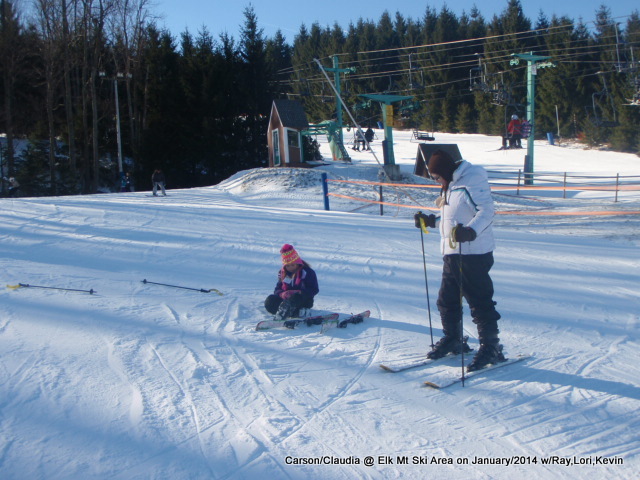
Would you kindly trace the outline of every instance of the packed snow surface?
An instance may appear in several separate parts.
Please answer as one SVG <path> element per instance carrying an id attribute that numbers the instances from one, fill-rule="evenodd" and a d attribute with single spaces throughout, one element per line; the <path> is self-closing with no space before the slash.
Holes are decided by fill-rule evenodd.
<path id="1" fill-rule="evenodd" d="M 431 207 L 438 190 L 384 186 L 384 216 L 378 204 L 358 202 L 347 197 L 377 200 L 380 187 L 329 181 L 331 211 L 324 211 L 320 174 L 332 180 L 378 181 L 381 129 L 371 152 L 353 152 L 353 163 L 334 162 L 314 169 L 259 169 L 242 172 L 216 186 L 184 190 L 168 190 L 168 197 L 151 197 L 148 192 L 0 200 L 0 265 L 5 285 L 32 285 L 0 291 L 0 479 L 388 479 L 638 478 L 640 446 L 639 277 L 640 191 L 621 191 L 616 201 L 611 190 L 559 191 L 495 191 L 496 215 L 495 288 L 505 355 L 532 354 L 530 359 L 474 377 L 442 391 L 422 387 L 424 381 L 442 382 L 460 375 L 460 357 L 397 374 L 385 373 L 378 364 L 423 356 L 435 340 L 441 335 L 436 301 L 442 262 L 437 231 L 421 236 L 411 218 L 417 209 Z M 357 313 L 369 309 L 372 316 L 363 323 L 320 333 L 320 327 L 255 331 L 256 323 L 269 318 L 262 303 L 274 288 L 280 263 L 279 248 L 290 242 L 318 273 L 320 289 L 313 312 Z M 612 184 L 616 175 L 640 177 L 638 156 L 536 142 L 535 169 L 562 181 L 564 174 L 594 176 L 592 183 Z M 474 135 L 436 135 L 436 143 L 457 143 L 464 158 L 491 171 L 516 172 L 522 168 L 525 150 L 496 151 L 501 138 Z M 394 150 L 406 184 L 433 183 L 412 175 L 417 148 L 409 132 L 395 131 Z M 465 307 L 464 320 L 471 347 L 477 348 L 477 332 Z M 188 290 L 146 283 L 142 280 L 192 288 Z M 630 212 L 626 215 L 595 215 L 604 211 Z M 45 290 L 41 286 L 93 291 Z M 328 145 L 320 138 L 325 159 L 329 157 Z"/>

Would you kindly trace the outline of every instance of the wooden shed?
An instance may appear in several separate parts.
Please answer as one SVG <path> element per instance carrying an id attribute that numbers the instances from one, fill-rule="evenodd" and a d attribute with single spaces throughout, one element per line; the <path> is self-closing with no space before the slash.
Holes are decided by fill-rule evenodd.
<path id="1" fill-rule="evenodd" d="M 294 100 L 278 99 L 273 101 L 270 116 L 267 135 L 269 155 L 269 167 L 298 167 L 311 166 L 306 164 L 303 154 L 301 132 L 310 126 L 301 103 Z"/>
<path id="2" fill-rule="evenodd" d="M 449 154 L 453 159 L 455 161 L 463 159 L 456 144 L 419 144 L 414 169 L 414 174 L 420 176 L 427 178 L 429 177 L 427 165 L 433 153 L 438 150 L 442 150 Z"/>

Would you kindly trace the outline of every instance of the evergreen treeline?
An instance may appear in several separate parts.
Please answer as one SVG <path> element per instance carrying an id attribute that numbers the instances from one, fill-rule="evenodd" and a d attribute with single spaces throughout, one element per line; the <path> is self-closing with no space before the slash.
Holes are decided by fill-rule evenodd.
<path id="1" fill-rule="evenodd" d="M 0 131 L 7 133 L 2 145 L 2 174 L 16 176 L 23 186 L 23 194 L 40 195 L 117 190 L 119 150 L 124 158 L 124 171 L 132 173 L 140 189 L 150 189 L 150 173 L 157 168 L 164 170 L 171 188 L 215 184 L 238 171 L 266 165 L 266 130 L 272 99 L 285 96 L 301 100 L 312 123 L 335 116 L 335 97 L 314 59 L 318 58 L 326 68 L 335 60 L 349 74 L 341 74 L 343 96 L 362 125 L 373 124 L 381 118 L 380 106 L 364 100 L 359 94 L 380 93 L 409 96 L 413 99 L 395 105 L 397 121 L 405 126 L 436 131 L 501 134 L 510 114 L 525 115 L 527 61 L 514 64 L 512 54 L 530 53 L 548 57 L 552 65 L 538 69 L 536 99 L 536 131 L 541 135 L 559 130 L 562 137 L 582 137 L 593 145 L 606 142 L 619 151 L 640 151 L 640 106 L 623 105 L 639 100 L 640 20 L 637 10 L 618 25 L 605 5 L 599 8 L 594 26 L 555 16 L 549 19 L 541 12 L 534 25 L 523 14 L 520 0 L 509 0 L 503 12 L 486 21 L 476 7 L 458 17 L 445 6 L 438 12 L 429 7 L 419 20 L 385 13 L 377 22 L 360 19 L 346 28 L 302 25 L 291 46 L 280 32 L 266 39 L 251 6 L 244 10 L 244 21 L 238 40 L 224 33 L 215 37 L 204 28 L 196 36 L 186 31 L 176 39 L 168 31 L 158 28 L 148 0 L 37 0 L 29 18 L 18 13 L 12 1 L 0 0 Z M 18 138 L 30 138 L 29 148 L 18 155 L 14 147 Z"/>

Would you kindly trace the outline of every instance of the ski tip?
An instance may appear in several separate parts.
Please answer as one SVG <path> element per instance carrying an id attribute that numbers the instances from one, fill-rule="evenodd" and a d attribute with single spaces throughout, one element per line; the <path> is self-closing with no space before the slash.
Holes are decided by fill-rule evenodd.
<path id="1" fill-rule="evenodd" d="M 383 370 L 387 372 L 395 373 L 396 371 L 395 369 L 389 366 L 382 364 L 380 364 L 379 367 Z"/>
<path id="2" fill-rule="evenodd" d="M 439 390 L 441 387 L 438 385 L 434 383 L 429 381 L 425 381 L 423 384 L 424 387 L 426 387 Z"/>

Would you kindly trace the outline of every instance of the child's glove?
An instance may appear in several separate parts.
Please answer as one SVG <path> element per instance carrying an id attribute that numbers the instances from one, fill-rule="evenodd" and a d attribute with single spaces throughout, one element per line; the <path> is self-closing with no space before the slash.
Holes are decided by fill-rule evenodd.
<path id="1" fill-rule="evenodd" d="M 301 291 L 299 290 L 286 290 L 281 293 L 280 296 L 283 300 L 286 300 L 292 297 L 293 295 L 301 293 Z"/>

